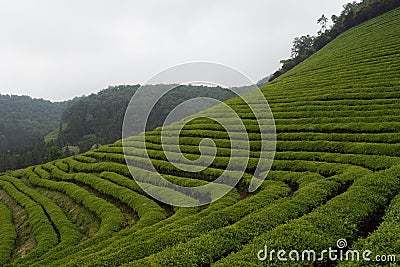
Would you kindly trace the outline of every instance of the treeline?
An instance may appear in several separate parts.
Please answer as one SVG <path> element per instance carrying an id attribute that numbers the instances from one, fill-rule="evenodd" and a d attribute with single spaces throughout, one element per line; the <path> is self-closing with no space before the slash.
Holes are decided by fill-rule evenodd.
<path id="1" fill-rule="evenodd" d="M 334 25 L 328 30 L 326 26 L 328 20 L 324 15 L 317 21 L 321 26 L 321 31 L 318 32 L 318 36 L 307 35 L 295 38 L 291 52 L 291 58 L 280 61 L 283 67 L 271 75 L 270 82 L 294 67 L 312 55 L 338 36 L 349 29 L 362 23 L 396 8 L 400 7 L 400 1 L 396 0 L 364 0 L 358 3 L 354 1 L 343 6 L 343 10 L 339 16 L 334 15 L 330 18 Z"/>
<path id="2" fill-rule="evenodd" d="M 114 142 L 122 137 L 122 125 L 126 109 L 132 97 L 139 87 L 139 85 L 121 85 L 107 88 L 97 93 L 84 97 L 73 99 L 58 118 L 54 118 L 51 122 L 52 128 L 46 127 L 46 134 L 53 130 L 50 134 L 45 137 L 41 136 L 29 139 L 29 145 L 22 147 L 10 149 L 5 153 L 0 156 L 0 171 L 23 168 L 27 166 L 34 165 L 84 152 L 85 152 L 102 144 L 106 144 Z M 209 97 L 223 101 L 236 96 L 231 91 L 220 87 L 211 87 L 186 85 L 188 86 L 179 86 L 165 95 L 157 104 L 153 110 L 147 122 L 146 130 L 152 130 L 162 125 L 167 115 L 178 105 L 187 100 L 198 97 Z M 147 85 L 153 87 L 162 89 L 164 85 Z"/>

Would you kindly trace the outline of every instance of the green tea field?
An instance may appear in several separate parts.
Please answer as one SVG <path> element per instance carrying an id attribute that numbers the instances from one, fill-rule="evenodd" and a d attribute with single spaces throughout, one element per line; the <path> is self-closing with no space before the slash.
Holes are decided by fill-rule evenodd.
<path id="1" fill-rule="evenodd" d="M 170 206 L 148 196 L 132 177 L 126 164 L 121 140 L 82 154 L 17 171 L 5 173 L 0 176 L 0 266 L 230 266 L 368 266 L 379 263 L 375 255 L 382 255 L 381 260 L 400 259 L 400 9 L 396 9 L 347 31 L 293 69 L 261 88 L 271 108 L 276 126 L 276 151 L 274 161 L 266 179 L 254 193 L 249 193 L 248 188 L 256 165 L 265 158 L 260 157 L 260 129 L 254 116 L 238 97 L 225 101 L 241 118 L 249 134 L 250 151 L 241 151 L 250 155 L 245 172 L 237 186 L 221 199 L 204 206 L 187 208 Z M 207 168 L 195 173 L 179 170 L 168 161 L 161 144 L 160 128 L 146 134 L 147 152 L 156 170 L 172 183 L 193 187 L 206 184 L 220 176 L 227 166 L 232 150 L 229 137 L 222 126 L 206 119 L 195 119 L 186 124 L 180 134 L 180 147 L 187 159 L 196 160 L 202 154 L 197 145 L 205 138 L 211 138 L 218 148 L 215 157 Z M 371 251 L 370 261 L 329 261 L 327 257 L 314 261 L 290 262 L 280 261 L 275 254 L 280 250 L 312 250 L 320 252 L 331 247 L 337 249 L 337 242 L 341 239 L 346 242 L 344 249 Z M 138 144 L 136 136 L 129 139 L 129 161 L 135 173 L 157 189 L 157 184 L 151 182 L 151 170 L 142 159 L 145 153 Z M 203 112 L 222 118 L 226 115 L 218 105 Z M 262 115 L 265 108 L 255 96 L 252 102 Z M 268 246 L 268 257 L 261 261 L 258 256 Z M 162 129 L 167 132 L 185 120 Z M 276 250 L 271 261 L 269 255 L 271 250 Z M 241 148 L 237 147 L 239 155 L 236 160 L 240 161 Z M 397 266 L 394 261 L 386 265 Z M 194 189 L 192 194 L 201 194 Z"/>

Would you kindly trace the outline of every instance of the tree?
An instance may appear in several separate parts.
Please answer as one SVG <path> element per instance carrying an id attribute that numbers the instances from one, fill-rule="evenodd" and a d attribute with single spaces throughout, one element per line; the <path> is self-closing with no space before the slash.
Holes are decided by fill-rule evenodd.
<path id="1" fill-rule="evenodd" d="M 344 5 L 343 6 L 343 10 L 341 14 L 343 16 L 347 16 L 355 11 L 357 8 L 361 3 L 357 3 L 356 1 L 351 2 L 353 3 L 348 3 Z"/>
<path id="2" fill-rule="evenodd" d="M 47 156 L 47 158 L 50 162 L 51 161 L 58 159 L 62 157 L 62 151 L 59 147 L 55 146 L 51 147 L 49 152 Z"/>
<path id="3" fill-rule="evenodd" d="M 321 25 L 321 29 L 318 33 L 318 35 L 320 35 L 326 31 L 327 27 L 328 18 L 323 14 L 317 21 L 317 23 Z"/>
<path id="4" fill-rule="evenodd" d="M 339 17 L 335 15 L 332 15 L 331 18 L 332 22 L 335 24 L 339 22 Z"/>
<path id="5" fill-rule="evenodd" d="M 293 45 L 291 51 L 291 56 L 294 60 L 296 58 L 300 60 L 301 60 L 307 57 L 311 54 L 312 54 L 312 49 L 314 38 L 313 36 L 307 35 L 306 36 L 296 37 L 293 42 Z"/>

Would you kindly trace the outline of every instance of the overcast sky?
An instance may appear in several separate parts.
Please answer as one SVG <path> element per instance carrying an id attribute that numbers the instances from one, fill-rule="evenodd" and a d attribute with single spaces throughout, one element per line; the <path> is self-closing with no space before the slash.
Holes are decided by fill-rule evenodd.
<path id="1" fill-rule="evenodd" d="M 340 0 L 274 0 L 225 0 L 167 0 L 150 1 L 122 0 L 109 1 L 101 0 L 0 0 L 0 94 L 29 95 L 33 97 L 54 100 L 64 100 L 98 91 L 111 85 L 124 84 L 141 84 L 158 72 L 171 66 L 190 61 L 210 61 L 228 65 L 242 72 L 255 82 L 278 69 L 280 60 L 289 57 L 291 44 L 295 37 L 307 34 L 315 34 L 320 28 L 315 21 L 323 14 L 330 18 L 332 14 L 339 14 L 344 4 L 350 1 Z"/>

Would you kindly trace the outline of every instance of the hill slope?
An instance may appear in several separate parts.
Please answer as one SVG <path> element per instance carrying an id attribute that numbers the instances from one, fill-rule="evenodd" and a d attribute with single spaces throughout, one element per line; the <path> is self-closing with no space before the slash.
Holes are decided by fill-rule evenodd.
<path id="1" fill-rule="evenodd" d="M 27 96 L 0 95 L 0 155 L 7 150 L 26 145 L 30 141 L 46 134 L 58 127 L 62 112 L 66 105 L 66 102 L 58 103 L 54 103 L 41 99 L 33 99 Z"/>
<path id="2" fill-rule="evenodd" d="M 108 144 L 122 137 L 121 132 L 124 115 L 130 100 L 140 86 L 119 85 L 121 86 L 110 87 L 99 92 L 76 100 L 70 103 L 62 115 L 63 131 L 57 135 L 59 140 L 63 145 L 78 145 L 81 151 L 87 151 L 95 144 Z M 217 87 L 193 86 L 181 86 L 163 98 L 155 111 L 156 115 L 150 118 L 148 127 L 152 130 L 157 127 L 163 125 L 163 119 L 164 113 L 168 113 L 181 101 L 195 97 L 213 97 L 222 101 L 236 96 L 229 90 Z M 162 88 L 162 85 L 147 85 L 155 90 L 159 87 Z"/>
<path id="3" fill-rule="evenodd" d="M 61 158 L 89 150 L 94 146 L 100 144 L 107 144 L 121 138 L 121 130 L 125 111 L 131 98 L 139 87 L 138 85 L 121 85 L 112 86 L 97 93 L 87 96 L 77 97 L 64 103 L 53 103 L 49 101 L 33 99 L 29 97 L 5 96 L 0 96 L 0 172 L 8 170 L 19 169 Z M 235 96 L 230 90 L 217 87 L 193 86 L 181 86 L 163 98 L 157 107 L 154 114 L 148 121 L 150 130 L 162 125 L 164 115 L 169 113 L 179 102 L 194 97 L 213 97 L 222 101 Z M 161 85 L 150 85 L 148 86 L 156 89 Z"/>
<path id="4" fill-rule="evenodd" d="M 260 189 L 251 195 L 245 192 L 259 152 L 258 146 L 259 132 L 252 117 L 238 98 L 226 102 L 239 113 L 251 135 L 251 159 L 241 183 L 225 197 L 203 208 L 171 208 L 148 197 L 131 178 L 123 156 L 120 142 L 77 156 L 27 169 L 23 174 L 3 175 L 0 179 L 1 192 L 0 221 L 2 231 L 0 235 L 0 259 L 4 264 L 11 257 L 15 265 L 28 266 L 118 266 L 207 266 L 214 262 L 216 266 L 250 266 L 267 265 L 257 259 L 257 252 L 266 246 L 270 249 L 298 250 L 313 249 L 319 252 L 330 247 L 336 248 L 337 239 L 346 239 L 348 247 L 355 249 L 368 249 L 377 254 L 397 254 L 399 259 L 400 169 L 400 36 L 400 8 L 346 32 L 298 66 L 262 88 L 274 114 L 277 132 L 277 151 L 272 168 Z M 148 133 L 149 154 L 154 160 L 153 164 L 169 180 L 177 184 L 195 186 L 203 184 L 219 175 L 226 165 L 230 152 L 226 134 L 220 126 L 198 119 L 188 124 L 181 133 L 181 150 L 194 160 L 199 153 L 197 145 L 203 137 L 211 137 L 218 146 L 217 156 L 210 167 L 196 175 L 175 169 L 169 164 L 161 150 L 159 130 Z M 131 150 L 131 159 L 140 177 L 150 177 L 150 173 L 141 162 L 142 151 L 138 148 Z M 205 112 L 218 114 L 218 106 Z M 326 258 L 318 264 L 327 265 Z M 351 266 L 364 263 L 351 262 Z M 134 137 L 130 146 L 135 147 Z"/>

